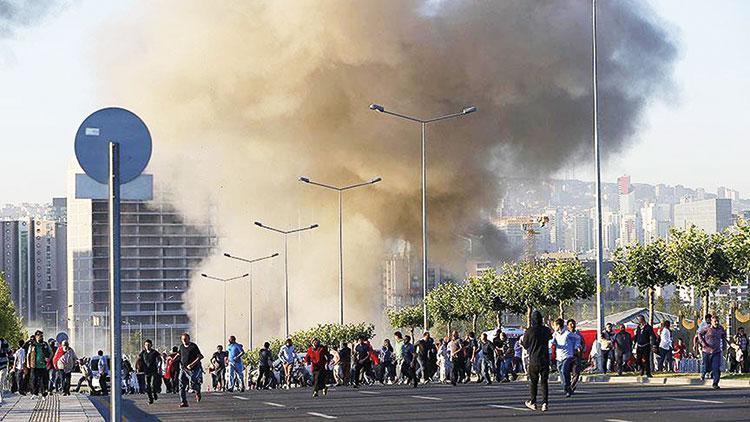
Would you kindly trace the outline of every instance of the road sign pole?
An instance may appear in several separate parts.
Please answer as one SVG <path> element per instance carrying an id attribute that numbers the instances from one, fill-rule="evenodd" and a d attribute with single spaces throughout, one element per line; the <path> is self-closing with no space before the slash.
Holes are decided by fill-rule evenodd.
<path id="1" fill-rule="evenodd" d="M 110 172 L 109 187 L 109 272 L 110 307 L 111 311 L 110 320 L 111 380 L 112 378 L 110 404 L 110 421 L 121 421 L 121 387 L 122 383 L 121 366 L 121 305 L 120 248 L 120 148 L 118 143 L 109 141 L 109 168 Z"/>

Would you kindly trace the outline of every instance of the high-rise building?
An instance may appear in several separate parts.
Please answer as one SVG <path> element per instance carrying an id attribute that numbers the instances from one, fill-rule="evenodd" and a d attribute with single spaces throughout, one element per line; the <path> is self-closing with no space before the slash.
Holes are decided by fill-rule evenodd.
<path id="1" fill-rule="evenodd" d="M 727 188 L 723 186 L 719 186 L 717 190 L 717 197 L 720 199 L 729 199 L 735 201 L 741 200 L 740 199 L 739 192 L 735 190 Z"/>
<path id="2" fill-rule="evenodd" d="M 632 192 L 630 180 L 631 182 L 631 180 L 629 175 L 625 175 L 618 177 L 617 181 L 618 185 L 618 193 L 621 195 L 626 195 Z"/>
<path id="3" fill-rule="evenodd" d="M 672 225 L 671 205 L 664 203 L 648 203 L 641 208 L 641 219 L 643 227 L 643 239 L 645 244 L 651 243 L 657 239 L 666 239 L 668 235 L 669 229 Z"/>
<path id="4" fill-rule="evenodd" d="M 392 254 L 385 260 L 383 268 L 383 291 L 384 295 L 383 300 L 384 306 L 388 308 L 399 308 L 403 306 L 416 304 L 418 300 L 418 294 L 421 294 L 421 286 L 413 271 L 409 242 L 401 242 L 396 252 Z"/>
<path id="5" fill-rule="evenodd" d="M 121 187 L 121 271 L 123 344 L 133 344 L 132 335 L 153 339 L 156 347 L 163 348 L 177 343 L 177 335 L 190 327 L 190 320 L 184 307 L 183 293 L 187 290 L 191 274 L 213 251 L 217 238 L 209 221 L 187 225 L 173 206 L 153 195 L 152 176 L 142 175 Z M 107 187 L 71 168 L 68 181 L 68 298 L 70 306 L 69 330 L 79 353 L 92 353 L 99 349 L 107 350 L 109 327 L 109 259 Z"/>
<path id="6" fill-rule="evenodd" d="M 618 245 L 617 242 L 620 236 L 620 217 L 619 213 L 613 212 L 608 210 L 604 210 L 602 216 L 602 221 L 603 225 L 602 229 L 604 249 L 605 254 L 610 254 L 614 252 Z"/>
<path id="7" fill-rule="evenodd" d="M 624 247 L 632 244 L 641 242 L 640 227 L 640 220 L 638 214 L 623 214 L 620 219 L 620 229 L 619 246 Z"/>
<path id="8" fill-rule="evenodd" d="M 586 252 L 592 249 L 592 219 L 587 215 L 577 215 L 573 217 L 573 249 L 577 252 Z"/>
<path id="9" fill-rule="evenodd" d="M 65 325 L 67 305 L 64 292 L 66 288 L 65 254 L 66 242 L 66 228 L 64 224 L 56 221 L 31 218 L 25 218 L 20 220 L 0 222 L 0 250 L 2 254 L 0 269 L 10 287 L 12 300 L 25 326 L 31 329 L 40 329 L 53 335 Z"/>
<path id="10" fill-rule="evenodd" d="M 714 233 L 721 232 L 732 224 L 732 201 L 729 199 L 706 199 L 708 200 L 690 201 L 674 205 L 674 226 L 682 229 L 690 227 L 692 225 L 704 230 L 708 233 Z"/>

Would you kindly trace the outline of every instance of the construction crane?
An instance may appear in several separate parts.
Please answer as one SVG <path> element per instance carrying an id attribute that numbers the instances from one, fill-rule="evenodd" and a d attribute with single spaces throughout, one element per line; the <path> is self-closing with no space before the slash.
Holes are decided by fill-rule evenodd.
<path id="1" fill-rule="evenodd" d="M 509 217 L 502 217 L 497 221 L 503 225 L 520 225 L 524 232 L 524 259 L 530 261 L 534 260 L 536 253 L 536 235 L 540 234 L 538 229 L 546 226 L 549 221 L 549 216 L 511 216 Z"/>

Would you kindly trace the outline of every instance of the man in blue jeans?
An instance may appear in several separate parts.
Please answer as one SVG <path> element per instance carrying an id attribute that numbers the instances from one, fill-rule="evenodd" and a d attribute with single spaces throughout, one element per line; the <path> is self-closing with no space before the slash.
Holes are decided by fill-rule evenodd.
<path id="1" fill-rule="evenodd" d="M 555 330 L 552 341 L 555 348 L 557 366 L 562 388 L 566 397 L 571 397 L 572 393 L 570 385 L 571 381 L 571 377 L 572 365 L 574 361 L 574 342 L 572 338 L 569 338 L 570 333 L 565 326 L 564 320 L 560 318 L 555 321 Z"/>
<path id="2" fill-rule="evenodd" d="M 229 367 L 229 386 L 228 390 L 231 392 L 236 388 L 240 389 L 241 393 L 245 391 L 243 374 L 244 368 L 242 358 L 246 355 L 242 344 L 237 343 L 236 337 L 232 335 L 228 339 L 229 345 L 228 343 L 227 348 Z"/>
<path id="3" fill-rule="evenodd" d="M 698 335 L 699 340 L 702 350 L 702 354 L 705 371 L 711 370 L 713 382 L 713 388 L 718 390 L 720 377 L 720 368 L 722 357 L 722 353 L 727 345 L 726 333 L 723 327 L 720 325 L 717 316 L 712 316 L 710 325 L 706 326 L 699 330 Z"/>
<path id="4" fill-rule="evenodd" d="M 179 386 L 181 403 L 179 407 L 188 407 L 187 397 L 186 395 L 189 387 L 195 394 L 196 402 L 200 402 L 201 398 L 201 391 L 202 370 L 200 362 L 204 357 L 196 344 L 190 341 L 190 337 L 188 333 L 183 333 L 181 336 L 182 343 L 179 348 L 180 361 Z"/>

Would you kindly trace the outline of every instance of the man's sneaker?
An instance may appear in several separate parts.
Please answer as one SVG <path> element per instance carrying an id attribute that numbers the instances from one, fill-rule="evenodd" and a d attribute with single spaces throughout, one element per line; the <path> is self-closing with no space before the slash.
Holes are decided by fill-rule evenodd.
<path id="1" fill-rule="evenodd" d="M 548 404 L 546 403 L 542 403 L 540 410 L 543 412 L 546 412 L 548 409 Z"/>
<path id="2" fill-rule="evenodd" d="M 318 397 L 318 393 L 317 391 L 313 391 L 312 397 L 314 398 Z"/>
<path id="3" fill-rule="evenodd" d="M 196 392 L 196 394 L 195 392 L 196 402 L 200 402 L 202 397 L 200 392 Z"/>
<path id="4" fill-rule="evenodd" d="M 179 407 L 184 408 L 189 407 L 188 403 L 186 402 L 182 402 L 179 406 Z"/>
<path id="5" fill-rule="evenodd" d="M 712 385 L 713 389 L 720 389 L 720 386 L 718 384 L 714 384 Z"/>
<path id="6" fill-rule="evenodd" d="M 326 396 L 328 391 L 328 388 L 327 387 L 323 389 L 323 395 Z"/>
<path id="7" fill-rule="evenodd" d="M 153 397 L 154 401 L 158 400 L 158 395 L 155 393 Z"/>
<path id="8" fill-rule="evenodd" d="M 572 396 L 571 392 L 566 392 L 565 395 L 566 398 L 570 398 Z"/>
<path id="9" fill-rule="evenodd" d="M 148 399 L 148 404 L 153 404 L 154 402 L 155 401 L 151 398 Z"/>
<path id="10" fill-rule="evenodd" d="M 524 403 L 526 407 L 530 409 L 531 410 L 536 410 L 536 406 L 535 404 L 530 402 L 531 401 L 525 401 Z"/>

